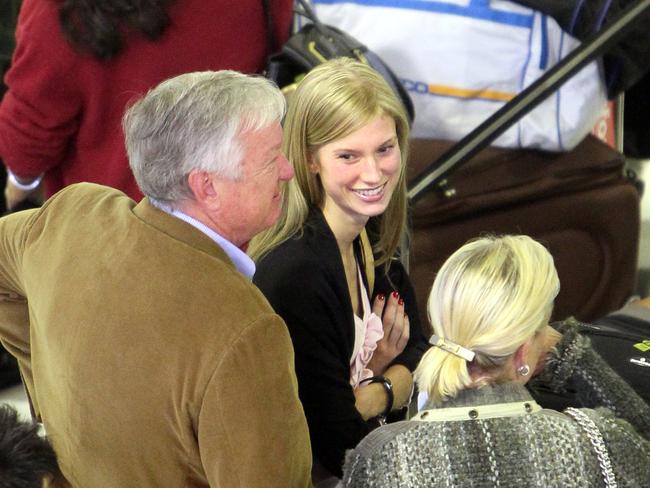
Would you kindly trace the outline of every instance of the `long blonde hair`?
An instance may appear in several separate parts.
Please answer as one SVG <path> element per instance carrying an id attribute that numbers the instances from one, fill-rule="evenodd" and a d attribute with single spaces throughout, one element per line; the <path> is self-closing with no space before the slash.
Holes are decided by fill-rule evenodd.
<path id="1" fill-rule="evenodd" d="M 407 116 L 403 106 L 384 79 L 374 70 L 365 64 L 346 58 L 338 58 L 322 64 L 310 71 L 300 83 L 290 100 L 284 128 L 285 134 L 283 149 L 294 169 L 295 177 L 283 187 L 283 212 L 275 225 L 255 238 L 251 243 L 248 251 L 253 259 L 258 260 L 265 254 L 301 230 L 307 218 L 311 206 L 322 207 L 324 195 L 319 176 L 309 170 L 310 160 L 322 146 L 351 134 L 373 120 L 377 116 L 385 115 L 394 119 L 402 163 L 397 185 L 385 212 L 379 218 L 379 238 L 373 250 L 377 258 L 377 264 L 387 263 L 395 253 L 406 226 L 406 174 L 405 165 L 407 160 L 409 128 Z"/>
<path id="2" fill-rule="evenodd" d="M 552 257 L 545 247 L 527 236 L 492 236 L 470 241 L 454 253 L 444 264 L 437 275 L 428 299 L 428 315 L 435 334 L 476 353 L 473 363 L 483 371 L 501 367 L 519 347 L 547 324 L 559 289 L 559 281 Z M 415 372 L 415 378 L 420 391 L 428 391 L 430 400 L 436 403 L 453 396 L 473 383 L 466 360 L 433 346 L 425 354 Z"/>

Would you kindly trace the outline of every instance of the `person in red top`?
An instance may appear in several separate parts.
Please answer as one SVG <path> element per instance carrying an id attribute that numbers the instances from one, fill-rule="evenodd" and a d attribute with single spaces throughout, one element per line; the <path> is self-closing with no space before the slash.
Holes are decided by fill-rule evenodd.
<path id="1" fill-rule="evenodd" d="M 16 47 L 10 68 L 5 79 L 8 89 L 0 105 L 0 158 L 6 166 L 9 176 L 5 190 L 8 208 L 15 207 L 43 182 L 45 198 L 71 183 L 84 181 L 98 183 L 118 188 L 137 201 L 142 197 L 128 166 L 120 122 L 126 105 L 163 80 L 185 72 L 230 69 L 246 73 L 260 72 L 270 51 L 263 1 L 257 0 L 149 0 L 144 2 L 133 0 L 24 0 L 19 16 L 16 32 Z M 275 39 L 281 44 L 289 37 L 292 13 L 292 0 L 271 0 Z"/>

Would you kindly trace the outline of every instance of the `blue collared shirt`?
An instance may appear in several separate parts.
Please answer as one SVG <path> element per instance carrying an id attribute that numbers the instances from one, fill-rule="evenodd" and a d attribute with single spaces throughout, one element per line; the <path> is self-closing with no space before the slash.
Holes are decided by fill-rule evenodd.
<path id="1" fill-rule="evenodd" d="M 254 261 L 244 252 L 232 243 L 201 222 L 179 210 L 150 198 L 150 202 L 157 208 L 186 222 L 205 234 L 213 240 L 218 245 L 223 249 L 235 266 L 238 271 L 251 280 L 256 270 Z"/>

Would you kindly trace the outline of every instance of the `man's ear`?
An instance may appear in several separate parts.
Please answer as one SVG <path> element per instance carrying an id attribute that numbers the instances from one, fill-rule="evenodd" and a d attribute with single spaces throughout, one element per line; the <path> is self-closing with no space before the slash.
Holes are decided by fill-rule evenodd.
<path id="1" fill-rule="evenodd" d="M 194 197 L 195 201 L 203 206 L 206 205 L 212 208 L 218 201 L 218 197 L 214 182 L 214 175 L 204 171 L 192 170 L 188 176 L 188 185 Z"/>

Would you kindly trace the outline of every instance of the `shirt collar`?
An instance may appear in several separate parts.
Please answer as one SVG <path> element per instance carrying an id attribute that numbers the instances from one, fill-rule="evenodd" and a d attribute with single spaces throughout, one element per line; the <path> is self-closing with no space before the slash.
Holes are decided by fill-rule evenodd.
<path id="1" fill-rule="evenodd" d="M 424 409 L 433 408 L 460 407 L 478 405 L 487 405 L 511 402 L 528 402 L 532 401 L 532 397 L 526 387 L 517 383 L 511 382 L 489 385 L 476 388 L 469 388 L 462 390 L 453 398 L 449 398 L 443 402 L 435 404 L 429 401 L 422 402 Z"/>
<path id="2" fill-rule="evenodd" d="M 212 239 L 215 243 L 221 247 L 231 260 L 239 272 L 251 280 L 256 270 L 254 261 L 244 252 L 232 243 L 201 222 L 185 213 L 166 204 L 152 199 L 149 199 L 153 206 L 188 223 Z"/>

